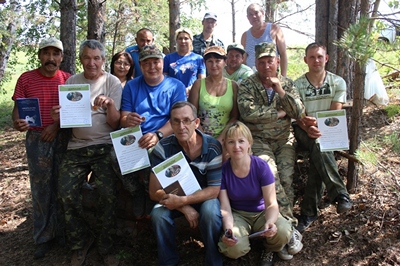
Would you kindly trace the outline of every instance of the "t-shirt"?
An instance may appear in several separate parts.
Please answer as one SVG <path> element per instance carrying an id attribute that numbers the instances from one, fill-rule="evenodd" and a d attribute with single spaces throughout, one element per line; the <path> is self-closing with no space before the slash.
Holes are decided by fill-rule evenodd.
<path id="1" fill-rule="evenodd" d="M 177 138 L 173 135 L 168 136 L 159 141 L 153 150 L 150 156 L 152 167 L 154 167 L 168 158 L 182 151 L 195 176 L 198 181 L 201 188 L 204 188 L 208 186 L 220 186 L 221 182 L 222 149 L 221 144 L 215 139 L 207 135 L 196 129 L 195 134 L 201 135 L 203 140 L 201 154 L 192 161 L 187 155 L 177 140 Z"/>
<path id="2" fill-rule="evenodd" d="M 69 142 L 68 149 L 75 149 L 100 144 L 111 144 L 110 132 L 115 131 L 107 122 L 107 109 L 99 108 L 91 111 L 92 121 L 92 127 L 72 128 L 72 138 Z M 66 84 L 90 84 L 90 99 L 92 106 L 96 97 L 102 94 L 113 99 L 117 112 L 120 108 L 122 89 L 120 80 L 113 75 L 109 73 L 104 72 L 97 80 L 90 80 L 85 78 L 83 72 L 72 76 L 67 80 Z"/>
<path id="3" fill-rule="evenodd" d="M 303 102 L 306 109 L 307 115 L 311 116 L 316 117 L 316 112 L 330 110 L 331 104 L 333 101 L 342 103 L 346 103 L 346 83 L 343 78 L 328 71 L 326 71 L 326 75 L 323 84 L 318 88 L 315 87 L 310 83 L 305 74 L 298 78 L 294 83 L 299 93 L 300 97 Z"/>
<path id="4" fill-rule="evenodd" d="M 234 72 L 230 75 L 226 70 L 226 66 L 223 70 L 223 76 L 227 78 L 228 79 L 236 81 L 238 84 L 238 86 L 241 82 L 243 80 L 250 76 L 254 73 L 252 69 L 246 65 L 242 64 L 241 64 L 239 68 Z"/>
<path id="5" fill-rule="evenodd" d="M 128 47 L 127 47 L 125 51 L 129 53 L 131 56 L 133 60 L 134 64 L 134 76 L 135 78 L 141 76 L 142 74 L 142 73 L 139 62 L 139 47 L 136 45 Z"/>
<path id="6" fill-rule="evenodd" d="M 135 112 L 147 119 L 141 123 L 141 129 L 143 134 L 156 131 L 166 124 L 170 117 L 170 111 L 173 104 L 179 101 L 186 101 L 186 87 L 178 80 L 167 76 L 166 75 L 161 83 L 155 86 L 151 86 L 146 83 L 143 76 L 141 76 L 126 83 L 123 91 L 121 109 L 122 111 Z"/>
<path id="7" fill-rule="evenodd" d="M 265 210 L 264 199 L 262 189 L 263 186 L 267 186 L 275 182 L 274 176 L 270 168 L 266 162 L 258 157 L 251 155 L 251 159 L 250 172 L 246 177 L 242 178 L 236 176 L 233 171 L 230 163 L 230 159 L 223 164 L 222 171 L 221 190 L 226 190 L 229 198 L 231 207 L 235 209 L 250 212 L 259 212 Z"/>
<path id="8" fill-rule="evenodd" d="M 251 68 L 255 67 L 256 60 L 255 59 L 255 46 L 260 43 L 263 42 L 270 42 L 274 43 L 274 41 L 271 36 L 270 34 L 272 26 L 272 23 L 267 23 L 266 27 L 263 33 L 259 38 L 255 38 L 251 33 L 251 29 L 249 29 L 246 33 L 246 41 L 245 48 L 246 52 L 248 55 L 246 61 L 246 65 L 247 65 Z"/>
<path id="9" fill-rule="evenodd" d="M 14 101 L 19 98 L 39 98 L 40 114 L 42 122 L 42 127 L 30 127 L 29 130 L 37 130 L 41 131 L 46 127 L 54 123 L 54 121 L 51 116 L 51 108 L 54 106 L 59 105 L 59 100 L 58 85 L 63 85 L 72 74 L 59 70 L 57 70 L 56 74 L 52 77 L 46 77 L 40 73 L 39 69 L 35 69 L 30 71 L 24 72 L 19 78 L 16 84 L 15 90 L 12 98 Z"/>
<path id="10" fill-rule="evenodd" d="M 201 125 L 205 133 L 214 137 L 218 137 L 224 129 L 230 118 L 230 114 L 233 107 L 233 96 L 232 81 L 228 79 L 226 81 L 227 88 L 225 94 L 221 96 L 213 96 L 208 93 L 206 88 L 205 79 L 202 79 L 199 93 L 198 116 L 201 121 Z"/>
<path id="11" fill-rule="evenodd" d="M 206 70 L 203 58 L 199 55 L 192 52 L 188 55 L 182 56 L 175 52 L 165 56 L 164 61 L 164 65 L 163 72 L 168 74 L 171 77 L 175 78 L 179 80 L 187 87 L 191 86 L 195 81 L 198 77 L 199 73 L 200 74 L 206 75 Z"/>

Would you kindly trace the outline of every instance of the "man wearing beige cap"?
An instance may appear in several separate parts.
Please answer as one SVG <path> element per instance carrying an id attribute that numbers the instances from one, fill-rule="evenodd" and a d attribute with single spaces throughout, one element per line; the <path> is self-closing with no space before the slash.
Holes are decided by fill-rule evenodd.
<path id="1" fill-rule="evenodd" d="M 304 114 L 305 108 L 293 83 L 290 79 L 278 74 L 277 70 L 280 61 L 277 55 L 276 46 L 274 43 L 263 42 L 255 46 L 256 73 L 241 82 L 238 92 L 238 105 L 242 121 L 247 125 L 252 132 L 254 140 L 252 148 L 254 154 L 267 162 L 275 176 L 275 184 L 280 213 L 292 222 L 293 226 L 297 226 L 297 221 L 293 215 L 293 206 L 294 194 L 292 185 L 294 170 L 295 151 L 293 145 L 294 136 L 291 132 L 291 118 L 296 119 L 301 118 Z M 288 245 L 278 252 L 279 257 L 285 260 L 291 259 L 293 255 L 299 252 L 302 248 L 301 235 L 297 230 L 293 230 L 293 233 L 289 241 Z M 272 256 L 262 256 L 269 259 Z"/>
<path id="2" fill-rule="evenodd" d="M 207 47 L 214 46 L 220 46 L 224 48 L 224 46 L 223 42 L 219 39 L 215 37 L 213 33 L 215 28 L 217 25 L 217 16 L 216 14 L 211 12 L 207 12 L 204 16 L 203 20 L 202 21 L 203 29 L 202 33 L 199 34 L 194 36 L 193 41 L 193 52 L 203 56 L 204 52 Z"/>
<path id="3" fill-rule="evenodd" d="M 226 65 L 223 71 L 223 76 L 227 78 L 235 81 L 239 84 L 244 79 L 248 77 L 253 74 L 253 70 L 249 67 L 247 65 L 243 64 L 245 51 L 243 45 L 233 43 L 227 47 L 227 54 Z"/>
<path id="4" fill-rule="evenodd" d="M 58 85 L 63 84 L 70 77 L 69 73 L 59 70 L 60 65 L 63 59 L 63 45 L 61 41 L 53 37 L 42 40 L 39 44 L 38 56 L 40 63 L 40 68 L 23 73 L 18 79 L 12 99 L 14 100 L 14 106 L 12 114 L 13 124 L 15 129 L 22 132 L 26 131 L 26 150 L 31 188 L 33 209 L 34 227 L 33 231 L 34 235 L 34 240 L 37 248 L 34 254 L 34 258 L 43 258 L 52 245 L 51 241 L 56 237 L 57 215 L 57 209 L 56 198 L 58 171 L 61 155 L 65 151 L 68 140 L 68 135 L 66 130 L 60 130 L 59 124 L 54 121 L 50 115 L 51 106 L 58 104 L 59 100 L 58 91 Z M 23 109 L 24 99 L 20 102 L 17 100 L 23 98 L 34 98 L 38 99 L 37 114 L 41 119 L 41 123 L 34 126 L 24 119 L 27 116 L 19 112 L 19 108 Z"/>
<path id="5" fill-rule="evenodd" d="M 173 104 L 177 102 L 186 100 L 186 87 L 180 80 L 163 75 L 163 55 L 159 49 L 153 45 L 149 45 L 143 47 L 139 54 L 140 67 L 143 75 L 128 82 L 124 88 L 122 96 L 120 125 L 125 128 L 140 125 L 143 135 L 138 142 L 139 146 L 144 149 L 152 149 L 162 138 L 172 134 L 172 128 L 169 122 L 170 116 L 170 110 Z M 150 168 L 147 168 L 131 174 L 120 176 L 125 188 L 134 198 L 134 213 L 137 218 L 148 218 L 153 205 L 150 200 L 147 193 L 150 172 Z"/>

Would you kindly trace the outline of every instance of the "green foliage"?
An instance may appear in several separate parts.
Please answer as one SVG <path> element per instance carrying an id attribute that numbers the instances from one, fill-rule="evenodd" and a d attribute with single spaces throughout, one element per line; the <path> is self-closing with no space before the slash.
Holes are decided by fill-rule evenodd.
<path id="1" fill-rule="evenodd" d="M 366 61 L 374 55 L 376 47 L 376 41 L 373 37 L 368 31 L 370 20 L 362 15 L 358 22 L 349 26 L 349 27 L 340 39 L 334 43 L 342 48 L 348 55 L 356 61 L 358 61 L 361 65 L 365 65 Z"/>
<path id="2" fill-rule="evenodd" d="M 359 159 L 364 165 L 375 166 L 378 164 L 378 155 L 376 151 L 377 150 L 378 150 L 380 146 L 379 142 L 376 137 L 371 139 L 364 142 L 361 142 L 360 148 L 357 150 L 355 154 L 357 159 Z"/>
<path id="3" fill-rule="evenodd" d="M 121 260 L 124 259 L 131 259 L 133 255 L 132 253 L 126 250 L 120 250 L 118 254 L 117 253 L 116 258 Z"/>
<path id="4" fill-rule="evenodd" d="M 389 118 L 392 118 L 400 114 L 400 107 L 399 105 L 395 105 L 391 104 L 385 107 L 384 108 L 384 109 L 386 112 Z"/>
<path id="5" fill-rule="evenodd" d="M 392 147 L 392 151 L 398 153 L 400 153 L 400 139 L 399 141 L 400 132 L 394 131 L 393 133 L 389 135 L 384 137 L 384 143 Z M 400 114 L 400 109 L 399 112 Z"/>
<path id="6" fill-rule="evenodd" d="M 292 48 L 287 47 L 288 61 L 289 61 L 287 75 L 290 79 L 295 80 L 308 71 L 308 67 L 303 60 L 305 52 L 305 47 L 290 47 Z"/>

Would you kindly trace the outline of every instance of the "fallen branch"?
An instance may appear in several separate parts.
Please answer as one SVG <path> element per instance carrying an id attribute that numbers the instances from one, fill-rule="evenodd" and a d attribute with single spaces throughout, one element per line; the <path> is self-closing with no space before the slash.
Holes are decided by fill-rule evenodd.
<path id="1" fill-rule="evenodd" d="M 343 151 L 335 151 L 335 153 L 343 157 L 344 157 L 353 162 L 359 163 L 359 164 L 363 165 L 363 163 L 353 155 L 347 153 Z"/>

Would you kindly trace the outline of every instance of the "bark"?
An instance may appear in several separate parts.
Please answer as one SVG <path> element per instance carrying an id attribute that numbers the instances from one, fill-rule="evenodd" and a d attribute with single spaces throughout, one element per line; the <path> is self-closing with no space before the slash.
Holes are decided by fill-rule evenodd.
<path id="1" fill-rule="evenodd" d="M 8 34 L 3 34 L 1 39 L 0 42 L 0 81 L 3 79 L 8 62 L 11 51 L 15 40 L 16 24 L 15 20 L 14 19 L 10 19 L 8 24 L 7 26 L 7 30 Z M 10 4 L 10 9 L 14 14 L 18 14 L 21 8 L 21 7 L 18 2 L 19 1 L 11 1 Z"/>
<path id="2" fill-rule="evenodd" d="M 265 21 L 270 22 L 274 22 L 275 20 L 275 12 L 277 8 L 278 4 L 288 1 L 289 0 L 265 0 Z M 318 2 L 317 0 L 316 2 Z"/>
<path id="3" fill-rule="evenodd" d="M 355 83 L 353 94 L 353 108 L 351 116 L 351 125 L 349 134 L 350 138 L 350 145 L 349 154 L 353 156 L 359 148 L 360 142 L 360 130 L 362 114 L 363 114 L 364 100 L 365 75 L 366 65 L 362 62 L 356 62 L 355 67 L 355 76 L 354 85 Z M 358 179 L 359 165 L 352 161 L 348 161 L 347 185 L 347 189 L 350 193 L 354 193 L 357 185 Z M 369 6 L 369 0 L 361 0 L 360 5 L 360 13 L 364 16 L 368 16 Z"/>
<path id="4" fill-rule="evenodd" d="M 236 2 L 233 0 L 231 0 L 231 6 L 232 22 L 232 42 L 235 43 L 236 43 L 236 13 L 235 6 Z"/>
<path id="5" fill-rule="evenodd" d="M 169 49 L 171 53 L 176 51 L 176 43 L 175 34 L 176 30 L 180 28 L 180 0 L 169 0 L 169 14 L 170 18 L 169 31 L 169 39 L 170 45 Z"/>
<path id="6" fill-rule="evenodd" d="M 64 58 L 62 63 L 60 69 L 75 75 L 76 69 L 76 22 L 77 4 L 76 0 L 60 0 L 60 11 L 61 15 L 60 24 L 60 38 L 63 43 L 64 51 Z"/>
<path id="7" fill-rule="evenodd" d="M 103 44 L 105 44 L 105 18 L 106 4 L 106 0 L 89 0 L 88 3 L 88 28 L 87 39 L 93 39 L 97 40 Z"/>

